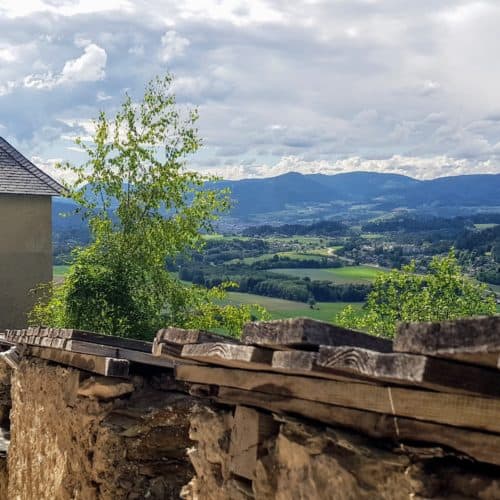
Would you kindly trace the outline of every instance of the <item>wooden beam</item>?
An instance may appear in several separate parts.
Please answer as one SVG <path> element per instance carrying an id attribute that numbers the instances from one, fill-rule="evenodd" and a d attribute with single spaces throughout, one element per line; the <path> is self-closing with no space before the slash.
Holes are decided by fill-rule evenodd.
<path id="1" fill-rule="evenodd" d="M 222 343 L 205 343 L 203 344 L 189 344 L 184 346 L 182 352 L 182 358 L 213 364 L 239 368 L 240 367 L 253 370 L 259 370 L 269 368 L 271 364 L 273 351 L 257 347 L 242 345 L 237 345 Z"/>
<path id="2" fill-rule="evenodd" d="M 230 463 L 230 470 L 237 475 L 253 480 L 260 449 L 264 440 L 278 431 L 279 426 L 270 414 L 264 413 L 253 408 L 238 405 L 235 409 L 231 437 L 229 453 L 231 458 Z"/>
<path id="3" fill-rule="evenodd" d="M 496 397 L 500 396 L 500 377 L 498 371 L 480 367 L 419 355 L 399 353 L 382 353 L 354 347 L 341 347 L 321 346 L 317 360 L 318 369 L 331 370 L 337 373 L 369 377 L 380 382 L 384 381 L 404 385 L 416 385 L 439 391 Z M 286 358 L 293 351 L 280 355 Z"/>
<path id="4" fill-rule="evenodd" d="M 153 342 L 152 350 L 152 354 L 156 356 L 167 356 L 181 359 L 181 356 L 183 345 L 166 342 L 159 342 L 156 338 Z"/>
<path id="5" fill-rule="evenodd" d="M 157 357 L 152 354 L 133 350 L 123 349 L 119 348 L 118 351 L 118 358 L 127 360 L 131 362 L 140 364 L 160 367 L 170 369 L 174 367 L 174 362 L 171 360 Z"/>
<path id="6" fill-rule="evenodd" d="M 327 370 L 319 366 L 317 362 L 319 354 L 316 352 L 292 350 L 286 351 L 274 351 L 272 361 L 271 371 L 286 374 L 304 375 L 306 376 L 338 380 L 346 382 L 357 381 L 361 383 L 372 384 L 377 383 L 373 381 L 350 372 L 347 376 L 335 371 Z"/>
<path id="7" fill-rule="evenodd" d="M 20 342 L 33 343 L 35 339 L 43 338 L 65 340 L 79 341 L 98 344 L 112 347 L 128 349 L 149 353 L 151 353 L 153 343 L 140 340 L 114 336 L 100 334 L 81 330 L 56 328 L 31 327 L 25 330 L 11 330 L 10 334 L 12 338 L 16 338 Z"/>
<path id="8" fill-rule="evenodd" d="M 392 352 L 392 341 L 373 336 L 360 332 L 345 329 L 328 323 L 305 318 L 290 319 L 248 323 L 244 327 L 242 340 L 246 344 L 253 344 L 276 349 L 285 349 L 301 347 L 316 350 L 319 345 L 352 346 L 363 347 L 382 352 Z"/>
<path id="9" fill-rule="evenodd" d="M 158 343 L 167 342 L 173 344 L 183 345 L 210 342 L 227 342 L 236 344 L 240 343 L 237 339 L 200 330 L 188 329 L 182 329 L 174 327 L 170 327 L 168 328 L 159 330 L 156 335 L 155 339 Z"/>
<path id="10" fill-rule="evenodd" d="M 376 413 L 337 406 L 291 397 L 284 398 L 268 393 L 249 391 L 227 387 L 219 387 L 218 395 L 213 397 L 218 402 L 231 405 L 239 404 L 262 408 L 280 414 L 291 414 L 313 419 L 330 425 L 346 427 L 363 433 L 374 438 L 390 439 L 395 442 L 423 442 L 444 445 L 482 462 L 500 465 L 500 436 L 476 431 L 400 417 L 395 418 L 391 415 Z"/>
<path id="11" fill-rule="evenodd" d="M 153 344 L 153 356 L 164 359 L 170 361 L 174 365 L 182 363 L 187 364 L 194 364 L 198 365 L 199 363 L 193 360 L 183 359 L 181 356 L 183 346 L 176 345 L 165 343 L 157 343 L 156 340 Z M 174 347 L 172 350 L 172 346 Z"/>
<path id="12" fill-rule="evenodd" d="M 404 352 L 422 354 L 433 356 L 450 358 L 470 363 L 494 367 L 498 367 L 500 356 L 500 316 L 492 316 L 490 317 L 470 318 L 451 321 L 412 323 L 401 323 L 398 328 L 397 336 L 394 342 L 394 350 L 398 352 Z"/>
<path id="13" fill-rule="evenodd" d="M 26 354 L 50 361 L 106 376 L 117 377 L 128 377 L 129 371 L 129 361 L 122 359 L 118 359 L 74 353 L 62 350 L 50 348 L 31 346 Z"/>
<path id="14" fill-rule="evenodd" d="M 353 382 L 347 383 L 339 381 L 252 371 L 198 366 L 180 366 L 175 369 L 176 377 L 180 380 L 201 384 L 224 386 L 253 391 L 269 393 L 284 399 L 291 397 L 381 413 L 391 414 L 460 427 L 468 427 L 500 433 L 500 400 L 456 394 L 440 393 L 410 388 L 372 385 Z"/>
<path id="15" fill-rule="evenodd" d="M 63 348 L 67 351 L 84 354 L 114 358 L 119 359 L 125 359 L 137 363 L 162 367 L 171 368 L 175 365 L 171 360 L 163 359 L 153 355 L 154 354 L 134 350 L 103 345 L 87 342 L 72 340 L 67 340 Z"/>

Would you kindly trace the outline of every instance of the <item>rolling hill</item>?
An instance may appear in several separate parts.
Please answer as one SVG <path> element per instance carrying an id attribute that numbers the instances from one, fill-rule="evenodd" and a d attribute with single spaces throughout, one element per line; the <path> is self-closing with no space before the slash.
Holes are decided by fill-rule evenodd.
<path id="1" fill-rule="evenodd" d="M 460 214 L 484 210 L 500 211 L 500 175 L 466 175 L 440 178 L 423 181 L 401 175 L 369 172 L 356 172 L 333 175 L 315 174 L 304 175 L 292 172 L 275 177 L 229 181 L 219 181 L 209 187 L 230 188 L 233 207 L 230 215 L 233 220 L 241 220 L 248 224 L 253 222 L 260 224 L 265 217 L 269 218 L 276 223 L 293 220 L 300 213 L 306 211 L 310 218 L 323 218 L 338 215 L 356 213 L 356 207 L 363 206 L 363 211 L 380 212 L 388 212 L 398 209 L 409 209 L 423 212 Z M 72 201 L 55 198 L 53 206 L 55 231 L 80 227 L 81 221 L 76 217 L 62 218 L 57 214 L 71 210 Z"/>

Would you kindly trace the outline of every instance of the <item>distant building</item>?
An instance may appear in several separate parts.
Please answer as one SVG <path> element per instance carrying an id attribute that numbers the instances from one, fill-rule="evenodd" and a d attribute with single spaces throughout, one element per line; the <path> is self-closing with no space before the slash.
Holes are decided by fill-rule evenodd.
<path id="1" fill-rule="evenodd" d="M 51 213 L 52 197 L 61 194 L 63 187 L 28 160 L 0 136 L 0 329 L 25 327 L 27 322 L 27 313 L 33 305 L 34 297 L 28 292 L 41 283 L 46 283 L 52 280 L 52 222 Z"/>

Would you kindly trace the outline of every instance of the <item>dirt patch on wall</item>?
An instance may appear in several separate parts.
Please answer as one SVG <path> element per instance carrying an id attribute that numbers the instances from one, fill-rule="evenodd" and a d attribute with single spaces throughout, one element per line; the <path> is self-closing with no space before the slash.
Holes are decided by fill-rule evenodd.
<path id="1" fill-rule="evenodd" d="M 188 416 L 193 405 L 193 399 L 179 392 L 162 390 L 166 382 L 159 377 L 135 376 L 132 381 L 94 377 L 75 369 L 52 365 L 40 360 L 30 359 L 22 362 L 14 374 L 12 382 L 11 443 L 9 455 L 9 498 L 46 500 L 61 499 L 160 499 L 177 498 L 182 485 L 189 481 L 194 473 L 184 451 L 191 443 L 188 436 Z"/>

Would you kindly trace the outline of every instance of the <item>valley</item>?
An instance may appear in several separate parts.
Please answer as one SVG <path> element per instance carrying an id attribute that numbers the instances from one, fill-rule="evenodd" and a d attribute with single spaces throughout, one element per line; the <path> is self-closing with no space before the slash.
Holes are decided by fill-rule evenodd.
<path id="1" fill-rule="evenodd" d="M 477 214 L 466 217 L 443 218 L 421 215 L 388 213 L 381 217 L 350 225 L 348 220 L 325 220 L 307 224 L 294 224 L 251 226 L 240 232 L 206 235 L 203 250 L 179 256 L 173 261 L 167 262 L 169 271 L 184 282 L 211 288 L 231 281 L 226 301 L 230 304 L 255 304 L 264 307 L 273 319 L 303 316 L 334 322 L 337 314 L 349 303 L 358 311 L 362 308 L 374 280 L 380 275 L 415 261 L 417 272 L 425 273 L 432 258 L 444 255 L 453 247 L 463 269 L 470 278 L 484 282 L 500 298 L 500 222 L 498 214 Z M 68 269 L 68 255 L 60 254 L 55 256 L 54 279 L 60 281 Z"/>

